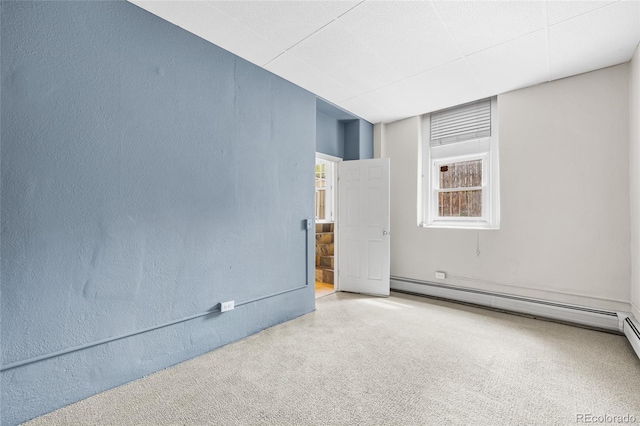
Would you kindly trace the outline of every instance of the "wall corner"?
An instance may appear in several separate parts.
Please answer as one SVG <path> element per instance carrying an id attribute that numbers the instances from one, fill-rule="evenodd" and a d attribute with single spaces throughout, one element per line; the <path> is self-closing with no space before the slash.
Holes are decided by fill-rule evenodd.
<path id="1" fill-rule="evenodd" d="M 386 137 L 386 123 L 378 123 L 374 125 L 373 132 L 373 154 L 374 158 L 382 158 L 386 157 L 385 149 Z"/>

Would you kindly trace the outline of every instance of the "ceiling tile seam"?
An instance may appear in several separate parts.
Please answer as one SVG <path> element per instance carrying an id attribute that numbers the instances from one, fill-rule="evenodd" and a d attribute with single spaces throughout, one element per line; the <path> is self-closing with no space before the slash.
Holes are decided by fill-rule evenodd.
<path id="1" fill-rule="evenodd" d="M 464 59 L 468 67 L 471 74 L 473 74 L 471 67 L 467 60 L 467 58 L 477 55 L 477 54 L 502 45 L 536 33 L 545 30 L 549 31 L 547 25 L 525 34 L 474 52 L 466 55 L 462 52 L 457 41 L 450 31 L 448 26 L 445 21 L 441 17 L 439 11 L 436 11 L 442 23 L 446 29 L 454 43 L 458 49 L 460 57 L 454 59 L 444 63 L 428 68 L 419 71 L 402 78 L 359 94 L 346 100 L 354 99 L 359 96 L 364 95 L 414 77 L 427 72 L 432 71 L 449 64 Z M 480 81 L 476 80 L 481 87 L 486 90 Z"/>
<path id="2" fill-rule="evenodd" d="M 386 84 L 384 84 L 375 88 L 358 94 L 350 98 L 344 100 L 341 102 L 345 102 L 356 98 L 362 96 L 369 94 L 378 90 L 386 88 L 393 85 L 404 81 L 418 76 L 425 73 L 435 70 L 448 65 L 455 62 L 460 61 L 465 59 L 464 57 L 460 57 L 442 64 L 427 69 L 407 76 Z"/>
<path id="3" fill-rule="evenodd" d="M 286 52 L 323 29 L 340 18 L 353 10 L 365 2 L 367 0 L 361 0 L 360 2 L 332 19 L 324 25 L 319 28 L 301 39 L 292 45 L 285 49 Z"/>
<path id="4" fill-rule="evenodd" d="M 281 52 L 273 58 L 269 60 L 264 64 L 260 66 L 264 68 L 283 55 L 288 51 L 286 50 L 285 50 Z"/>
<path id="5" fill-rule="evenodd" d="M 401 76 L 401 78 L 388 83 L 357 95 L 356 97 L 363 94 L 369 93 L 373 91 L 390 85 L 419 74 L 430 69 L 425 69 L 418 71 L 418 72 L 408 76 L 403 75 L 401 71 L 390 65 L 381 57 L 377 54 L 376 49 L 369 44 L 367 40 L 363 40 L 351 31 L 348 26 L 345 25 L 344 27 L 352 36 L 356 40 L 366 47 L 373 55 L 379 59 L 381 63 L 385 64 L 387 68 L 399 76 Z M 367 1 L 372 1 L 370 0 L 363 0 L 355 6 L 347 11 L 336 18 L 338 20 L 354 9 Z M 431 69 L 435 68 L 438 66 L 430 68 Z M 441 64 L 437 66 L 444 65 L 445 64 Z"/>
<path id="6" fill-rule="evenodd" d="M 451 30 L 449 26 L 442 16 L 441 12 L 440 12 L 436 3 L 432 3 L 434 9 L 438 18 L 441 22 L 449 35 L 453 41 L 459 53 L 464 61 L 467 68 L 480 88 L 485 93 L 487 92 L 487 88 L 485 86 L 480 80 L 476 73 L 474 73 L 468 61 L 467 57 L 462 50 L 458 41 Z"/>
<path id="7" fill-rule="evenodd" d="M 269 65 L 272 61 L 276 59 L 288 51 L 301 43 L 330 25 L 344 15 L 357 7 L 366 0 L 363 0 L 348 10 L 339 15 L 328 22 L 316 30 L 309 34 L 305 36 L 293 44 L 286 48 L 284 48 L 284 51 L 279 54 L 263 65 L 264 66 Z"/>
<path id="8" fill-rule="evenodd" d="M 640 1 L 638 0 L 631 0 L 629 1 L 619 0 L 601 7 L 597 9 L 592 10 L 563 21 L 549 25 L 550 28 L 559 25 L 566 23 L 566 22 L 574 19 L 579 18 L 592 13 L 593 12 L 601 11 L 603 9 L 612 7 L 622 3 L 630 3 L 638 5 L 638 9 L 640 10 Z"/>
<path id="9" fill-rule="evenodd" d="M 485 92 L 487 91 L 486 87 L 479 81 L 478 76 L 474 74 L 470 65 L 467 60 L 467 56 L 463 54 L 458 42 L 451 32 L 448 26 L 442 17 L 436 5 L 432 5 L 436 9 L 435 11 L 438 18 L 444 26 L 455 45 L 458 50 L 460 57 L 436 66 L 429 68 L 382 85 L 370 90 L 358 94 L 341 102 L 349 101 L 387 87 L 415 77 L 424 73 L 432 71 L 460 60 L 464 60 L 468 70 L 473 75 L 476 82 Z M 517 39 L 534 33 L 543 29 L 541 28 L 526 34 L 515 38 L 502 43 L 497 44 L 486 49 L 480 50 L 469 55 L 468 56 L 472 56 L 483 51 Z M 362 43 L 369 47 L 366 43 Z"/>
<path id="10" fill-rule="evenodd" d="M 453 41 L 458 51 L 459 57 L 464 59 L 465 55 L 460 46 L 459 42 L 453 34 L 446 21 L 444 20 L 436 2 L 431 3 L 437 17 L 440 21 L 446 30 L 449 36 Z"/>
<path id="11" fill-rule="evenodd" d="M 304 63 L 309 67 L 313 69 L 320 74 L 324 76 L 328 79 L 335 83 L 336 86 L 346 89 L 353 92 L 350 88 L 346 86 L 334 78 L 330 75 L 319 69 L 305 60 L 301 58 L 296 55 L 292 54 L 296 59 Z M 299 83 L 290 80 L 278 74 L 277 75 L 284 79 L 293 83 L 301 87 Z M 269 64 L 273 61 L 288 52 L 284 51 L 275 58 L 270 61 Z M 337 101 L 339 102 L 343 102 L 349 99 L 351 99 L 359 95 L 355 95 L 355 96 Z M 266 68 L 267 64 L 262 67 L 266 70 L 273 73 L 273 71 L 270 71 Z M 312 90 L 304 88 L 307 90 L 312 91 Z"/>
<path id="12" fill-rule="evenodd" d="M 208 1 L 204 1 L 205 4 L 213 9 L 218 13 L 226 17 L 230 20 L 236 22 L 240 26 L 246 29 L 246 31 L 256 35 L 259 39 L 264 40 L 271 44 L 280 50 L 281 48 L 271 41 L 255 31 L 248 27 L 237 19 L 216 7 Z M 273 58 L 263 64 L 258 64 L 258 66 L 263 67 L 270 63 L 274 59 L 282 55 L 286 50 L 281 52 Z M 208 40 L 208 41 L 217 46 L 218 45 Z M 249 60 L 244 58 L 242 59 Z"/>
<path id="13" fill-rule="evenodd" d="M 479 50 L 472 52 L 467 55 L 463 55 L 466 57 L 472 56 L 482 52 L 484 52 L 493 48 L 498 47 L 511 42 L 515 41 L 519 39 L 533 34 L 546 29 L 549 27 L 547 26 L 543 26 L 539 28 L 538 28 L 527 33 L 521 35 L 501 42 Z"/>
<path id="14" fill-rule="evenodd" d="M 624 0 L 616 0 L 611 3 L 600 6 L 594 9 L 590 10 L 560 21 L 553 23 L 555 24 L 550 24 L 547 22 L 548 26 L 553 26 L 564 23 L 566 22 L 580 17 L 600 10 L 604 8 L 610 7 L 622 2 Z M 636 3 L 639 1 L 635 0 L 631 1 Z"/>
<path id="15" fill-rule="evenodd" d="M 435 12 L 438 18 L 447 30 L 448 34 L 454 42 L 460 56 L 452 60 L 430 68 L 428 68 L 407 76 L 402 76 L 402 73 L 388 65 L 386 63 L 367 42 L 362 40 L 350 31 L 348 27 L 345 26 L 346 30 L 352 34 L 354 38 L 364 45 L 371 52 L 384 64 L 388 66 L 386 67 L 398 75 L 402 77 L 387 83 L 369 90 L 359 93 L 352 97 L 344 100 L 341 102 L 345 102 L 356 98 L 390 86 L 401 82 L 427 72 L 431 71 L 459 60 L 465 58 L 465 57 L 461 50 L 457 41 L 453 36 L 436 7 L 432 3 L 432 7 L 436 9 Z M 365 0 L 354 6 L 355 7 L 339 16 L 343 16 L 347 13 L 366 1 Z"/>
<path id="16" fill-rule="evenodd" d="M 363 4 L 367 0 L 363 0 L 351 8 L 341 14 L 336 17 L 335 18 L 334 20 L 340 19 L 343 16 L 352 11 L 356 8 Z"/>
<path id="17" fill-rule="evenodd" d="M 446 65 L 457 60 L 462 59 L 463 55 L 460 53 L 461 56 L 447 62 L 436 65 L 428 68 L 422 69 L 412 74 L 405 75 L 399 70 L 390 65 L 388 65 L 386 61 L 377 54 L 375 48 L 368 44 L 368 42 L 358 37 L 353 33 L 345 26 L 346 29 L 352 34 L 353 38 L 357 40 L 376 56 L 380 61 L 386 65 L 388 69 L 392 71 L 402 77 L 367 91 L 360 93 L 352 98 L 346 99 L 348 100 L 352 99 L 358 96 L 366 94 L 413 77 L 423 73 L 437 68 L 441 66 Z M 362 1 L 360 4 L 365 3 Z"/>
<path id="18" fill-rule="evenodd" d="M 479 50 L 472 52 L 468 54 L 464 54 L 461 49 L 457 40 L 451 31 L 446 21 L 442 16 L 436 4 L 434 3 L 435 8 L 438 16 L 445 27 L 458 48 L 463 58 L 464 57 L 471 56 L 476 54 L 510 42 L 514 41 L 518 39 L 532 34 L 541 30 L 545 29 L 544 25 L 527 33 L 521 35 L 510 39 L 505 40 L 495 44 Z"/>
<path id="19" fill-rule="evenodd" d="M 301 43 L 306 40 L 310 37 L 322 30 L 336 21 L 335 20 L 334 18 L 333 20 L 327 23 L 315 31 L 299 40 L 292 45 L 284 49 L 284 51 L 282 52 L 274 58 L 264 65 L 265 66 L 269 65 L 275 59 Z"/>
<path id="20" fill-rule="evenodd" d="M 371 47 L 368 43 L 364 41 L 353 32 L 348 26 L 344 25 L 343 26 L 338 17 L 336 20 L 351 36 L 353 40 L 357 40 L 360 44 L 368 50 L 371 56 L 377 58 L 381 64 L 394 74 L 395 74 L 401 77 L 403 75 L 399 71 L 387 64 L 385 60 L 379 56 L 375 49 Z M 341 17 L 345 15 L 346 14 L 342 14 Z M 363 4 L 362 2 L 357 5 Z"/>
<path id="21" fill-rule="evenodd" d="M 546 0 L 544 10 L 545 28 L 546 48 L 547 70 L 547 81 L 551 81 L 551 70 L 550 47 L 549 27 L 548 2 Z"/>

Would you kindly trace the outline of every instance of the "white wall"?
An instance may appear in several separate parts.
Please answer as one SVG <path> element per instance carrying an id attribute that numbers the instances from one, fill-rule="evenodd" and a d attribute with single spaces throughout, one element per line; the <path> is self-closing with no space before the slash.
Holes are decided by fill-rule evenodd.
<path id="1" fill-rule="evenodd" d="M 386 157 L 382 151 L 384 144 L 384 139 L 386 135 L 385 123 L 379 123 L 374 125 L 374 131 L 373 129 L 374 134 L 373 149 L 373 158 L 379 158 Z"/>
<path id="2" fill-rule="evenodd" d="M 498 97 L 501 188 L 501 229 L 484 231 L 417 228 L 417 169 L 419 160 L 420 116 L 386 125 L 383 151 L 391 160 L 391 275 L 396 276 L 608 309 L 629 310 L 631 266 L 630 262 L 628 65 L 617 66 L 504 94 Z M 445 271 L 449 276 L 443 282 L 434 278 L 434 271 Z M 480 256 L 476 256 L 476 246 L 479 241 Z"/>
<path id="3" fill-rule="evenodd" d="M 640 320 L 640 45 L 636 50 L 630 65 L 630 81 L 629 100 L 630 122 L 630 180 L 631 184 L 630 191 L 631 215 L 631 244 L 632 272 L 631 287 L 632 309 L 634 316 Z"/>

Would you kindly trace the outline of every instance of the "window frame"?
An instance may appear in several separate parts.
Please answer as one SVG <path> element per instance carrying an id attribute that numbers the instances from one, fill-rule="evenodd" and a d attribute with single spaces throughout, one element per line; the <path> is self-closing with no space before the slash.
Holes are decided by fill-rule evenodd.
<path id="1" fill-rule="evenodd" d="M 431 146 L 430 135 L 430 114 L 423 115 L 423 122 L 420 152 L 418 192 L 418 226 L 428 228 L 479 229 L 500 229 L 499 174 L 498 166 L 499 162 L 498 151 L 497 124 L 497 100 L 494 96 L 491 100 L 491 135 L 438 146 Z M 457 217 L 439 216 L 438 192 L 451 192 L 439 188 L 439 166 L 443 165 L 473 160 L 482 159 L 482 215 L 478 217 Z"/>
<path id="2" fill-rule="evenodd" d="M 487 186 L 488 180 L 485 176 L 489 168 L 489 155 L 486 153 L 472 154 L 454 157 L 448 157 L 431 160 L 432 181 L 434 184 L 430 193 L 431 199 L 430 205 L 431 209 L 430 216 L 434 223 L 453 222 L 467 222 L 471 221 L 478 222 L 487 222 L 488 220 L 486 207 L 489 202 L 489 191 L 487 191 Z M 482 190 L 482 213 L 480 217 L 473 216 L 469 217 L 439 216 L 439 194 L 445 192 L 453 192 L 474 190 L 478 189 Z M 480 187 L 440 188 L 439 185 L 440 179 L 439 175 L 441 166 L 470 161 L 481 160 L 482 168 L 482 181 Z"/>
<path id="3" fill-rule="evenodd" d="M 316 195 L 321 190 L 325 191 L 325 219 L 319 219 L 316 215 L 315 220 L 316 223 L 331 223 L 335 222 L 335 199 L 336 195 L 335 186 L 335 178 L 337 174 L 336 163 L 333 161 L 326 158 L 320 156 L 316 154 L 316 165 L 321 164 L 325 165 L 325 188 L 315 188 Z"/>

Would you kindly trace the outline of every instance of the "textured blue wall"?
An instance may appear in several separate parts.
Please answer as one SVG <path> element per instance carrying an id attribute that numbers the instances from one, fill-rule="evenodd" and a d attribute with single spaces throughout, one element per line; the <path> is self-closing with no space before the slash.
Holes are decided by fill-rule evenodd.
<path id="1" fill-rule="evenodd" d="M 316 124 L 316 151 L 322 153 L 349 160 L 368 159 L 373 158 L 373 128 L 372 124 L 333 104 L 318 97 L 316 103 L 317 107 Z"/>
<path id="2" fill-rule="evenodd" d="M 313 217 L 313 177 L 316 105 L 315 96 L 126 2 L 23 2 L 2 2 L 1 31 L 1 196 L 2 230 L 1 237 L 2 425 L 11 425 L 179 362 L 314 309 L 313 285 L 253 302 L 261 297 L 303 286 L 312 278 L 313 242 L 302 228 L 302 219 Z M 17 362 L 136 331 L 209 310 L 226 300 L 247 303 L 226 314 L 213 314 L 20 367 L 6 368 Z"/>
<path id="3" fill-rule="evenodd" d="M 345 123 L 345 137 L 344 160 L 356 160 L 360 159 L 360 142 L 359 135 L 360 125 L 359 120 L 352 120 Z"/>
<path id="4" fill-rule="evenodd" d="M 373 158 L 373 125 L 365 120 L 359 119 L 351 121 L 345 123 L 345 139 L 344 160 L 348 160 L 369 159 Z"/>
<path id="5" fill-rule="evenodd" d="M 319 152 L 341 158 L 344 157 L 345 142 L 344 141 L 345 134 L 344 123 L 338 119 L 318 111 L 316 117 L 316 151 Z"/>
<path id="6" fill-rule="evenodd" d="M 359 159 L 373 159 L 373 124 L 370 123 L 364 120 L 359 120 Z"/>
<path id="7" fill-rule="evenodd" d="M 373 125 L 365 120 L 361 119 L 340 120 L 318 111 L 316 118 L 316 151 L 322 153 L 349 160 L 368 159 L 373 158 Z"/>

